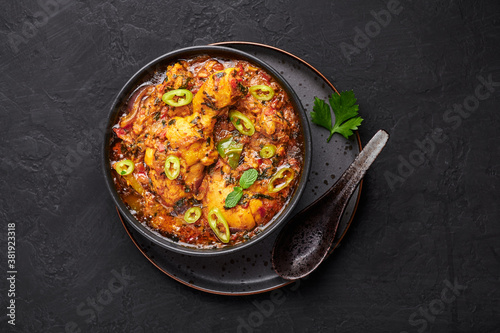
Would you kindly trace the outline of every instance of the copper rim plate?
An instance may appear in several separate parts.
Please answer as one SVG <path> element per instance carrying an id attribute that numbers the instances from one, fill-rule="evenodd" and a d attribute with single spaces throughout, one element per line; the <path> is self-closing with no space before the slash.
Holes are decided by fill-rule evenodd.
<path id="1" fill-rule="evenodd" d="M 168 276 L 190 287 L 209 293 L 228 295 L 245 295 L 261 293 L 285 286 L 291 282 L 281 278 L 272 270 L 271 255 L 272 247 L 281 227 L 276 230 L 260 243 L 232 254 L 204 258 L 171 252 L 149 241 L 128 225 L 120 216 L 124 228 L 136 246 L 151 263 Z M 329 189 L 362 149 L 359 134 L 348 140 L 339 135 L 334 136 L 329 143 L 325 142 L 329 132 L 310 124 L 313 143 L 313 161 L 310 176 L 303 195 L 294 211 L 290 216 L 304 208 Z M 286 51 L 267 45 L 248 42 L 222 42 L 213 44 L 235 48 L 254 55 L 276 69 L 288 82 L 296 92 L 307 112 L 312 110 L 314 96 L 325 99 L 337 90 L 319 71 L 300 58 Z M 354 217 L 361 194 L 361 183 L 348 204 L 337 233 L 335 248 L 339 246 Z"/>

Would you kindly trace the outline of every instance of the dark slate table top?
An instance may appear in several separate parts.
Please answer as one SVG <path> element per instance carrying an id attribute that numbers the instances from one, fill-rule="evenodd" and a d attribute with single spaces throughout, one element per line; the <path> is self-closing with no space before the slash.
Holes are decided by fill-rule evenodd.
<path id="1" fill-rule="evenodd" d="M 1 276 L 2 332 L 305 332 L 498 332 L 500 328 L 499 155 L 500 95 L 500 4 L 497 0 L 469 1 L 248 1 L 130 1 L 24 0 L 4 2 L 0 14 L 1 59 L 0 102 L 0 158 Z M 355 219 L 339 249 L 308 279 L 284 288 L 279 292 L 240 297 L 207 294 L 187 287 L 167 277 L 147 261 L 130 240 L 119 221 L 101 172 L 100 152 L 102 132 L 98 130 L 115 95 L 131 75 L 151 59 L 177 48 L 229 40 L 253 41 L 276 46 L 297 55 L 320 70 L 340 90 L 354 89 L 365 121 L 359 132 L 363 144 L 381 127 L 391 133 L 391 141 L 367 175 Z M 8 228 L 15 225 L 15 280 L 8 281 Z M 9 308 L 12 298 L 15 302 L 15 322 Z"/>

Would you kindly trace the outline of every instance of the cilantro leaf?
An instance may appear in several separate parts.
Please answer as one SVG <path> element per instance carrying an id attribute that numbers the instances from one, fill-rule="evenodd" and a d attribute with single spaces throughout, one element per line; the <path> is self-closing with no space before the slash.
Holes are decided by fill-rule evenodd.
<path id="1" fill-rule="evenodd" d="M 357 117 L 349 119 L 340 126 L 336 128 L 334 126 L 334 132 L 340 133 L 342 135 L 347 139 L 353 134 L 353 130 L 357 130 L 363 120 L 361 117 Z"/>
<path id="2" fill-rule="evenodd" d="M 313 112 L 311 112 L 312 121 L 316 124 L 326 128 L 330 131 L 330 135 L 327 140 L 328 143 L 335 132 L 342 135 L 347 139 L 353 134 L 353 130 L 357 130 L 363 120 L 358 114 L 359 106 L 356 104 L 357 100 L 355 97 L 353 90 L 341 92 L 340 94 L 333 93 L 329 99 L 329 103 L 335 115 L 335 122 L 332 128 L 330 108 L 324 101 L 316 97 L 314 103 Z"/>
<path id="3" fill-rule="evenodd" d="M 345 91 L 340 94 L 332 94 L 329 99 L 329 102 L 334 112 L 335 116 L 335 123 L 334 128 L 338 125 L 349 119 L 358 115 L 359 106 L 356 104 L 357 100 L 354 95 L 353 91 Z"/>
<path id="4" fill-rule="evenodd" d="M 256 180 L 258 176 L 258 171 L 254 169 L 249 169 L 245 171 L 240 178 L 239 183 L 242 188 L 245 189 L 249 188 Z"/>
<path id="5" fill-rule="evenodd" d="M 234 187 L 233 191 L 228 194 L 225 200 L 225 207 L 228 208 L 232 208 L 236 206 L 240 200 L 243 194 L 243 190 L 241 187 L 237 186 L 235 187 Z"/>
<path id="6" fill-rule="evenodd" d="M 315 97 L 313 109 L 314 110 L 311 114 L 312 120 L 315 124 L 322 126 L 331 131 L 332 127 L 331 114 L 330 107 L 322 100 L 317 97 Z"/>

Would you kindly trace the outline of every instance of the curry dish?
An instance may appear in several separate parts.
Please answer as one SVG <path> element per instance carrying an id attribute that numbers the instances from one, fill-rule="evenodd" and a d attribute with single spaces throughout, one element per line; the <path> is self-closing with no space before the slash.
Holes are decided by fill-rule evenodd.
<path id="1" fill-rule="evenodd" d="M 264 70 L 246 61 L 199 56 L 173 63 L 156 75 L 155 79 L 140 86 L 134 91 L 113 128 L 114 133 L 111 143 L 110 165 L 113 170 L 113 177 L 118 193 L 136 218 L 164 236 L 183 245 L 201 248 L 216 248 L 243 242 L 261 231 L 285 206 L 297 187 L 304 160 L 302 129 L 299 116 L 282 87 Z"/>

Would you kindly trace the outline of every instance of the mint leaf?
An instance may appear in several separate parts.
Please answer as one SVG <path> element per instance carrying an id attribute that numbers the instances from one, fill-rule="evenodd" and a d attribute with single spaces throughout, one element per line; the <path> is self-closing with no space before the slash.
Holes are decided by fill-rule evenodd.
<path id="1" fill-rule="evenodd" d="M 239 181 L 240 186 L 244 189 L 246 189 L 250 187 L 256 180 L 258 176 L 258 171 L 254 169 L 247 169 L 242 175 Z"/>
<path id="2" fill-rule="evenodd" d="M 352 135 L 354 130 L 357 130 L 363 120 L 358 114 L 359 106 L 352 90 L 339 93 L 341 94 L 333 93 L 329 99 L 329 103 L 335 115 L 335 122 L 332 128 L 331 119 L 330 107 L 322 100 L 316 97 L 314 103 L 313 112 L 311 112 L 312 121 L 316 124 L 326 128 L 331 132 L 327 140 L 328 143 L 335 132 L 342 135 L 347 139 Z"/>
<path id="3" fill-rule="evenodd" d="M 253 169 L 249 169 L 244 172 L 240 178 L 239 182 L 240 186 L 234 187 L 233 191 L 228 194 L 225 200 L 225 208 L 232 208 L 236 206 L 240 200 L 243 194 L 243 189 L 249 188 L 256 180 L 258 176 L 257 170 Z"/>
<path id="4" fill-rule="evenodd" d="M 243 194 L 243 191 L 241 187 L 235 186 L 237 187 L 234 187 L 233 191 L 228 194 L 225 200 L 225 207 L 228 208 L 232 208 L 236 206 L 240 200 Z"/>
<path id="5" fill-rule="evenodd" d="M 332 127 L 331 114 L 330 107 L 322 100 L 317 97 L 315 97 L 314 104 L 313 108 L 314 112 L 311 112 L 311 116 L 312 120 L 315 124 L 319 125 L 331 131 Z"/>

